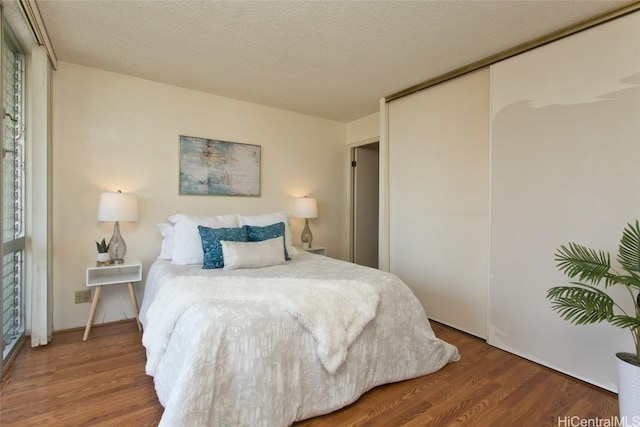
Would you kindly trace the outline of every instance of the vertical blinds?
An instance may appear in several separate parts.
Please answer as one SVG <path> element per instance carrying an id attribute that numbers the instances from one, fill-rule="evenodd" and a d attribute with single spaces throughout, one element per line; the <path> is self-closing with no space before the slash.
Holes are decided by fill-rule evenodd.
<path id="1" fill-rule="evenodd" d="M 16 51 L 7 39 L 3 36 L 1 64 L 3 118 L 2 131 L 2 289 L 2 337 L 3 361 L 7 358 L 14 348 L 16 343 L 24 333 L 24 271 L 23 267 L 24 257 L 24 162 L 25 158 L 24 147 L 23 98 L 23 55 Z"/>

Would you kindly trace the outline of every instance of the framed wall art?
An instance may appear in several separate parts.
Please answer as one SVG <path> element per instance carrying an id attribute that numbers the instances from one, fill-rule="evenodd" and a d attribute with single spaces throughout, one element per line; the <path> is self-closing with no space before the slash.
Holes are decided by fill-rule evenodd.
<path id="1" fill-rule="evenodd" d="M 180 136 L 180 173 L 179 194 L 188 195 L 218 195 L 241 196 L 260 196 L 261 186 L 261 146 L 248 144 L 185 136 Z"/>

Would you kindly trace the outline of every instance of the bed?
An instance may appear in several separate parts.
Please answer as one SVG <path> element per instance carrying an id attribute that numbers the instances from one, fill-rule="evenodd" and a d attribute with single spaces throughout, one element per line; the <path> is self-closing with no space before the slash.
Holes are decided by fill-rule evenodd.
<path id="1" fill-rule="evenodd" d="M 148 272 L 139 318 L 144 327 L 143 341 L 147 354 L 146 372 L 153 377 L 158 399 L 165 409 L 160 426 L 287 426 L 296 421 L 328 413 L 348 405 L 375 386 L 429 374 L 460 358 L 455 347 L 435 337 L 420 303 L 405 284 L 393 274 L 302 251 L 285 262 L 263 268 L 203 269 L 201 264 L 179 265 L 167 259 L 157 259 Z"/>

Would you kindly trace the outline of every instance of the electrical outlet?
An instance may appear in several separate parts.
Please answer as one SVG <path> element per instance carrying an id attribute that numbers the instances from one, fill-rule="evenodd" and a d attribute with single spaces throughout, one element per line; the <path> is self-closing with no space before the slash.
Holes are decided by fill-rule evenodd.
<path id="1" fill-rule="evenodd" d="M 89 302 L 93 301 L 92 300 L 92 296 L 91 289 L 85 289 L 87 290 L 83 290 L 75 291 L 75 304 Z"/>

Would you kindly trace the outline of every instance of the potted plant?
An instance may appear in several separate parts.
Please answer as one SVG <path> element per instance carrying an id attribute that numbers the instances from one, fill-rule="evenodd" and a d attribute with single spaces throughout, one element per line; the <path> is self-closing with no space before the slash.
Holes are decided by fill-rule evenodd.
<path id="1" fill-rule="evenodd" d="M 556 267 L 570 278 L 578 278 L 569 285 L 554 287 L 548 290 L 546 297 L 552 301 L 552 309 L 559 313 L 563 319 L 578 325 L 605 322 L 623 329 L 628 329 L 632 336 L 635 346 L 635 353 L 616 353 L 618 381 L 618 395 L 621 421 L 625 422 L 640 417 L 640 228 L 640 224 L 638 220 L 634 224 L 627 224 L 620 241 L 617 259 L 620 267 L 612 268 L 610 253 L 601 250 L 597 251 L 575 243 L 564 244 L 556 251 Z M 603 290 L 614 286 L 625 288 L 631 300 L 631 304 L 624 308 Z"/>
<path id="2" fill-rule="evenodd" d="M 104 237 L 101 242 L 96 242 L 97 252 L 98 250 L 97 257 L 97 266 L 105 266 L 110 264 L 110 255 L 108 252 L 109 246 L 106 242 Z"/>

